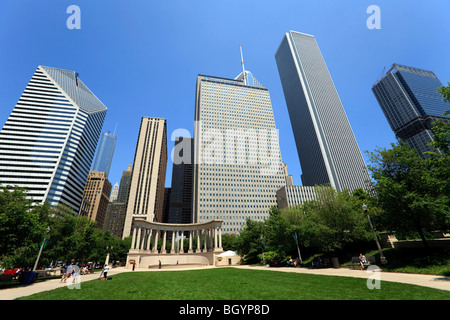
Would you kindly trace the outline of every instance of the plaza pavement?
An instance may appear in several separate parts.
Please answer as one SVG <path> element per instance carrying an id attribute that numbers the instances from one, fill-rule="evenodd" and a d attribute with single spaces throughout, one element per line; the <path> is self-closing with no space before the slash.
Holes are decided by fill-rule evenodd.
<path id="1" fill-rule="evenodd" d="M 380 275 L 381 284 L 385 281 L 404 283 L 444 290 L 450 291 L 450 277 L 432 275 L 410 274 L 405 273 L 383 272 L 381 270 Z M 309 274 L 364 278 L 367 279 L 375 273 L 359 270 L 351 270 L 348 268 L 324 268 L 320 269 L 298 268 L 290 268 L 284 267 L 276 268 L 248 266 L 234 266 L 232 267 L 243 269 L 261 270 L 285 272 L 291 272 Z M 36 283 L 29 285 L 6 289 L 0 289 L 0 300 L 12 300 L 21 297 L 66 286 L 72 282 L 72 278 L 68 278 L 67 283 L 61 283 L 59 279 L 53 279 Z M 162 271 L 191 270 L 196 269 L 217 268 L 213 266 L 185 267 L 179 266 L 176 268 L 165 268 L 164 265 L 162 269 L 136 269 L 136 271 L 149 271 L 147 272 Z M 108 276 L 112 276 L 124 272 L 132 272 L 131 269 L 126 269 L 123 267 L 109 269 Z M 83 282 L 100 278 L 100 272 L 81 276 L 81 287 Z"/>

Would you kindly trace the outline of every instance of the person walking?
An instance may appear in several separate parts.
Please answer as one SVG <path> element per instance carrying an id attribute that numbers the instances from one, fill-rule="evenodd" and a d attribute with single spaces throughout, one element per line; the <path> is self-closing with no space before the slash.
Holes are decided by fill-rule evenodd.
<path id="1" fill-rule="evenodd" d="M 135 267 L 136 263 L 134 260 L 132 266 L 132 271 L 135 271 Z"/>
<path id="2" fill-rule="evenodd" d="M 60 283 L 62 282 L 66 282 L 67 278 L 67 269 L 66 265 L 65 265 L 61 267 L 61 273 L 62 277 L 61 278 Z"/>
<path id="3" fill-rule="evenodd" d="M 107 274 L 109 270 L 109 266 L 106 264 L 103 269 L 103 276 L 104 278 L 102 279 L 106 280 L 107 278 Z"/>

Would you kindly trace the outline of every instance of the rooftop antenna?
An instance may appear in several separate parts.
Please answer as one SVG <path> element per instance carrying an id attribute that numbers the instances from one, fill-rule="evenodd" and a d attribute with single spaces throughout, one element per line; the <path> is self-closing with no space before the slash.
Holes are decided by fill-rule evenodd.
<path id="1" fill-rule="evenodd" d="M 248 83 L 245 70 L 244 63 L 242 48 L 241 42 L 240 44 L 240 48 L 241 58 L 242 72 L 245 86 L 246 85 L 248 85 Z"/>

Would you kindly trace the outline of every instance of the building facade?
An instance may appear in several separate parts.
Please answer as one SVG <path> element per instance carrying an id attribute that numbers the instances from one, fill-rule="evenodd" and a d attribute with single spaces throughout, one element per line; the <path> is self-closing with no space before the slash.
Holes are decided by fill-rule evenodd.
<path id="1" fill-rule="evenodd" d="M 269 208 L 276 205 L 276 191 L 285 184 L 285 179 L 278 139 L 269 92 L 252 74 L 243 68 L 243 72 L 233 79 L 202 75 L 197 76 L 194 138 L 195 146 L 193 180 L 193 223 L 202 223 L 216 219 L 223 220 L 222 230 L 226 233 L 239 232 L 246 222 L 247 218 L 258 221 L 264 221 L 269 216 Z"/>
<path id="2" fill-rule="evenodd" d="M 450 103 L 443 101 L 442 97 L 436 90 L 443 85 L 435 74 L 430 71 L 409 67 L 397 64 L 393 64 L 389 71 L 371 88 L 388 122 L 395 134 L 397 138 L 401 139 L 408 143 L 411 148 L 415 148 L 420 155 L 426 156 L 422 153 L 433 150 L 429 143 L 434 141 L 432 129 L 431 131 L 433 121 L 440 119 L 448 121 L 449 117 L 444 115 L 445 111 L 450 110 Z"/>
<path id="3" fill-rule="evenodd" d="M 174 155 L 178 156 L 179 162 L 175 158 L 173 162 L 172 178 L 167 222 L 179 224 L 184 223 L 192 223 L 192 200 L 193 178 L 194 152 L 194 141 L 192 138 L 182 137 L 175 137 Z"/>
<path id="4" fill-rule="evenodd" d="M 158 118 L 142 117 L 136 148 L 128 197 L 126 218 L 124 228 L 123 238 L 129 236 L 132 228 L 133 219 L 141 219 L 153 222 L 162 222 L 164 199 L 165 180 L 167 163 L 167 137 L 166 120 Z"/>
<path id="5" fill-rule="evenodd" d="M 115 236 L 121 238 L 123 234 L 124 226 L 126 218 L 128 193 L 129 191 L 131 179 L 131 165 L 129 165 L 127 170 L 124 170 L 121 179 L 120 184 L 118 188 L 117 196 L 115 201 L 108 204 L 107 215 L 104 229 L 111 232 Z"/>
<path id="6" fill-rule="evenodd" d="M 281 209 L 290 208 L 304 203 L 305 202 L 313 200 L 316 198 L 315 187 L 311 186 L 302 186 L 286 185 L 279 189 L 276 194 L 277 196 L 277 200 L 278 208 Z"/>
<path id="7" fill-rule="evenodd" d="M 116 144 L 116 136 L 109 133 L 103 133 L 100 140 L 96 156 L 94 162 L 92 170 L 96 171 L 105 172 L 109 177 L 109 174 L 113 157 Z"/>
<path id="8" fill-rule="evenodd" d="M 290 118 L 302 170 L 302 185 L 309 186 L 329 184 L 338 191 L 346 189 L 351 191 L 357 188 L 366 187 L 366 181 L 371 181 L 360 150 L 333 82 L 314 36 L 293 31 L 286 33 L 275 55 L 277 65 Z"/>
<path id="9" fill-rule="evenodd" d="M 88 176 L 107 109 L 79 78 L 77 72 L 42 66 L 39 66 L 36 70 L 0 133 L 0 185 L 16 185 L 28 189 L 27 196 L 37 203 L 49 202 L 51 206 L 64 203 L 72 208 L 77 213 L 79 212 L 83 194 L 84 186 Z"/>
<path id="10" fill-rule="evenodd" d="M 88 177 L 84 190 L 83 197 L 83 201 L 89 205 L 86 214 L 89 219 L 97 222 L 97 227 L 103 230 L 105 225 L 110 193 L 112 188 L 111 184 L 108 180 L 105 172 L 94 171 L 90 171 Z"/>
<path id="11" fill-rule="evenodd" d="M 116 202 L 118 197 L 119 188 L 119 184 L 116 182 L 112 189 L 109 201 L 112 202 Z"/>

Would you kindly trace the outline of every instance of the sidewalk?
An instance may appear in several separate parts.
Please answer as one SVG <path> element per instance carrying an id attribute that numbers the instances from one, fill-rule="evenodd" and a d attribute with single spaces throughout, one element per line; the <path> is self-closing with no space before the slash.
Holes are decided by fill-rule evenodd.
<path id="1" fill-rule="evenodd" d="M 66 283 L 60 282 L 62 278 L 58 278 L 39 282 L 28 285 L 24 285 L 12 288 L 4 289 L 0 289 L 0 300 L 12 300 L 21 297 L 26 296 L 45 291 L 52 290 L 57 288 L 66 286 L 72 283 L 72 278 L 67 279 Z M 80 276 L 81 280 L 81 284 L 86 281 L 97 279 L 100 277 L 100 271 L 90 274 Z M 123 267 L 116 268 L 111 268 L 109 272 L 108 271 L 108 276 L 118 274 L 118 273 L 130 271 L 130 270 Z"/>
<path id="2" fill-rule="evenodd" d="M 450 277 L 446 277 L 433 275 L 427 275 L 385 272 L 380 272 L 381 283 L 384 281 L 390 281 L 416 285 L 450 291 Z M 364 278 L 370 277 L 374 273 L 358 270 L 350 270 L 347 268 L 341 268 L 337 269 L 331 268 L 316 269 L 298 268 L 291 268 L 283 267 L 277 268 L 244 266 L 232 266 L 236 268 L 285 272 L 292 272 L 308 274 L 325 275 Z M 70 284 L 72 280 L 69 278 L 66 283 L 61 283 L 59 278 L 36 283 L 26 286 L 22 286 L 14 288 L 0 290 L 0 300 L 12 300 L 22 296 L 26 296 L 40 292 L 51 290 Z M 215 268 L 214 266 L 196 267 L 190 267 L 182 268 L 182 267 L 167 269 L 137 269 L 136 271 L 158 272 L 159 271 L 175 271 L 199 269 L 210 268 Z M 132 272 L 131 269 L 126 269 L 122 267 L 110 269 L 108 276 L 112 276 L 124 272 Z M 100 273 L 98 272 L 93 274 L 89 274 L 81 276 L 81 283 L 99 278 Z"/>
<path id="3" fill-rule="evenodd" d="M 404 273 L 386 272 L 380 271 L 380 277 L 381 283 L 384 281 L 396 282 L 421 286 L 444 290 L 450 291 L 450 277 L 432 275 L 412 274 Z M 338 276 L 362 278 L 368 279 L 368 278 L 375 273 L 365 270 L 366 271 L 358 270 L 351 270 L 348 268 L 327 268 L 317 269 L 285 267 L 273 268 L 265 267 L 235 266 L 238 268 L 249 268 L 263 270 L 287 272 L 292 272 L 308 274 Z"/>

